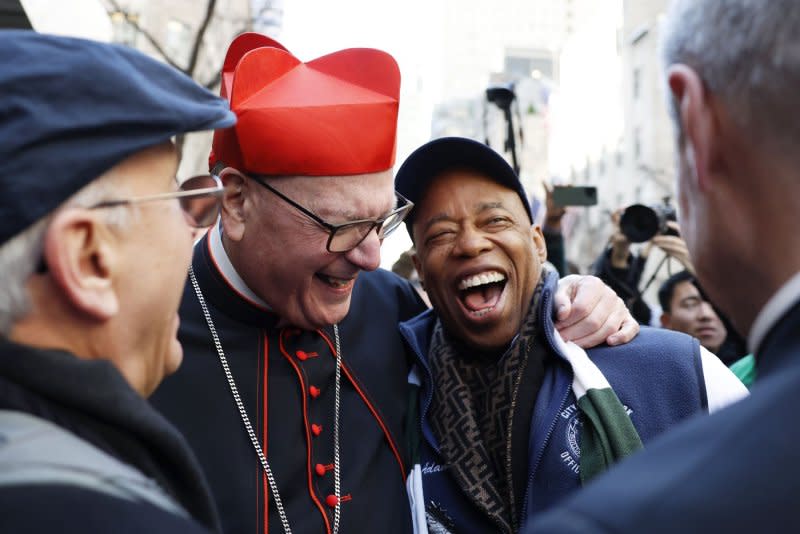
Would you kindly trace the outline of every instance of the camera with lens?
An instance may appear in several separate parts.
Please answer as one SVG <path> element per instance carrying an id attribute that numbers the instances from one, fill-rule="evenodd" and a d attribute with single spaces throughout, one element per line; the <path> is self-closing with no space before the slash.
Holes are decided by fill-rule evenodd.
<path id="1" fill-rule="evenodd" d="M 677 220 L 675 208 L 669 204 L 668 198 L 663 203 L 651 206 L 640 204 L 633 204 L 625 209 L 620 219 L 620 229 L 630 242 L 639 243 L 648 241 L 657 235 L 668 235 L 679 236 L 678 232 L 669 226 L 668 222 Z"/>

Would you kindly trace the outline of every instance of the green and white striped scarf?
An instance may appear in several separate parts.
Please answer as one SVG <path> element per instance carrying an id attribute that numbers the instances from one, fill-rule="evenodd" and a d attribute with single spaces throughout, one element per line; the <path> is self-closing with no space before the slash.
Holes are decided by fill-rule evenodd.
<path id="1" fill-rule="evenodd" d="M 604 471 L 613 464 L 643 447 L 641 440 L 626 410 L 601 371 L 589 358 L 585 351 L 571 342 L 564 342 L 556 331 L 554 336 L 557 347 L 571 365 L 574 375 L 572 384 L 573 392 L 577 400 L 577 405 L 583 415 L 580 437 L 580 475 L 583 484 Z"/>

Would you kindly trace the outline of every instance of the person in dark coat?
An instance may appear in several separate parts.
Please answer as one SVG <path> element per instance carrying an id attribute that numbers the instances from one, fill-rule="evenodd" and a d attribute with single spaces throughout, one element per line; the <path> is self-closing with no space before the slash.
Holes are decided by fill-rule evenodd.
<path id="1" fill-rule="evenodd" d="M 149 405 L 146 398 L 181 362 L 183 352 L 177 339 L 178 309 L 196 227 L 210 224 L 217 216 L 223 186 L 210 175 L 195 177 L 178 186 L 174 176 L 179 158 L 171 137 L 193 131 L 229 127 L 236 121 L 227 104 L 182 74 L 131 49 L 84 40 L 7 30 L 0 32 L 0 145 L 2 196 L 0 200 L 0 422 L 0 532 L 207 532 L 220 527 L 206 481 L 194 456 L 180 433 Z"/>
<path id="2" fill-rule="evenodd" d="M 748 345 L 755 357 L 758 376 L 748 398 L 709 417 L 688 421 L 599 479 L 562 506 L 527 526 L 525 533 L 612 532 L 616 533 L 793 532 L 800 530 L 800 488 L 794 467 L 800 462 L 800 427 L 794 422 L 800 399 L 800 224 L 800 157 L 796 148 L 800 140 L 797 83 L 800 78 L 800 4 L 791 0 L 778 0 L 766 3 L 747 0 L 678 0 L 663 24 L 663 55 L 678 154 L 677 184 L 681 230 L 703 289 L 739 331 L 748 333 Z"/>
<path id="3" fill-rule="evenodd" d="M 187 353 L 186 364 L 153 395 L 154 404 L 183 431 L 198 455 L 209 478 L 226 532 L 409 532 L 412 527 L 405 482 L 409 463 L 405 440 L 409 362 L 396 326 L 425 308 L 412 286 L 392 273 L 379 269 L 381 241 L 400 225 L 412 205 L 393 190 L 393 175 L 400 76 L 395 60 L 384 52 L 372 49 L 346 49 L 303 63 L 275 41 L 257 34 L 243 34 L 231 44 L 222 71 L 222 91 L 239 117 L 236 129 L 216 133 L 210 163 L 226 186 L 221 219 L 197 244 L 181 308 L 180 338 Z M 578 279 L 574 303 L 561 294 L 562 327 L 573 328 L 569 334 L 596 344 L 613 335 L 626 342 L 637 330 L 614 295 L 595 279 Z"/>

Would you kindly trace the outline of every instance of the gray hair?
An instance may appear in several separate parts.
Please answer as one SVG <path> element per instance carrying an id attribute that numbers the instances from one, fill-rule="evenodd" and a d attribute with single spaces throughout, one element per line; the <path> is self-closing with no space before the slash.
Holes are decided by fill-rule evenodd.
<path id="1" fill-rule="evenodd" d="M 723 101 L 737 124 L 755 142 L 765 141 L 769 144 L 793 146 L 793 154 L 800 139 L 800 93 L 800 2 L 792 0 L 675 0 L 664 28 L 661 46 L 663 65 L 685 64 L 694 70 L 702 79 L 708 90 Z M 668 105 L 681 141 L 683 137 L 676 101 Z"/>
<path id="2" fill-rule="evenodd" d="M 44 237 L 52 217 L 51 213 L 41 219 L 22 232 L 0 246 L 0 271 L 3 275 L 0 279 L 0 337 L 7 337 L 14 323 L 29 312 L 31 304 L 27 289 L 27 281 L 37 268 L 42 259 Z M 72 206 L 88 207 L 110 198 L 110 194 L 123 195 L 124 189 L 113 180 L 113 176 L 109 174 L 94 181 L 80 190 L 66 201 L 61 207 Z M 108 224 L 116 228 L 121 228 L 128 224 L 130 211 L 123 206 L 104 209 Z"/>

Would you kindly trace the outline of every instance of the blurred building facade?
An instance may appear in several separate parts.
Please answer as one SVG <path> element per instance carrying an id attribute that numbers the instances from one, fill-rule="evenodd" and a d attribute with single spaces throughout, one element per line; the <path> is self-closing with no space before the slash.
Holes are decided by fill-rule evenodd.
<path id="1" fill-rule="evenodd" d="M 217 0 L 193 63 L 192 58 L 198 34 L 206 18 L 208 3 L 194 0 L 173 0 L 169 3 L 150 0 L 102 0 L 109 14 L 112 24 L 112 40 L 138 49 L 158 59 L 171 63 L 214 92 L 219 92 L 219 74 L 228 45 L 235 36 L 258 27 L 277 33 L 280 27 L 280 6 L 271 1 L 247 0 Z M 183 142 L 181 162 L 178 175 L 183 178 L 208 171 L 208 157 L 212 134 L 208 132 L 199 132 L 187 135 Z"/>
<path id="2" fill-rule="evenodd" d="M 174 0 L 167 2 L 155 0 L 71 0 L 60 2 L 49 0 L 19 0 L 19 5 L 36 31 L 114 42 L 138 49 L 185 72 L 215 93 L 219 91 L 220 71 L 228 45 L 235 36 L 246 31 L 259 31 L 276 38 L 280 36 L 283 20 L 283 0 L 216 0 L 204 30 L 203 28 L 212 1 Z M 183 178 L 208 171 L 207 159 L 211 143 L 211 132 L 188 134 L 182 143 L 182 158 L 178 176 Z M 203 36 L 195 55 L 195 44 L 202 29 Z"/>
<path id="3" fill-rule="evenodd" d="M 566 220 L 567 256 L 585 270 L 602 251 L 612 231 L 610 215 L 614 210 L 636 203 L 656 204 L 673 195 L 672 131 L 667 114 L 658 51 L 662 19 L 669 0 L 609 0 L 602 3 L 582 4 L 583 14 L 578 20 L 582 23 L 568 38 L 559 57 L 560 73 L 559 85 L 552 100 L 551 173 L 555 182 L 576 185 L 595 185 L 598 189 L 599 205 L 591 208 L 571 208 Z"/>
<path id="4" fill-rule="evenodd" d="M 548 107 L 551 88 L 558 83 L 559 73 L 558 55 L 575 26 L 581 4 L 589 0 L 512 0 L 490 4 L 474 0 L 446 0 L 442 39 L 441 86 L 433 112 L 431 138 L 453 135 L 465 136 L 486 142 L 512 162 L 511 154 L 507 149 L 509 139 L 505 114 L 497 105 L 487 101 L 486 89 L 492 86 L 512 87 L 517 98 L 511 109 L 517 158 L 523 183 L 530 193 L 541 192 L 541 184 L 548 176 Z"/>
<path id="5" fill-rule="evenodd" d="M 182 69 L 191 68 L 190 61 L 197 37 L 206 16 L 208 3 L 194 0 L 173 0 L 169 2 L 161 2 L 150 0 L 102 0 L 109 14 L 112 24 L 114 41 L 136 48 L 156 58 L 170 62 Z M 201 44 L 196 64 L 191 73 L 200 83 L 206 85 L 215 80 L 232 37 L 242 32 L 252 30 L 254 26 L 254 8 L 249 0 L 217 0 Z"/>
<path id="6" fill-rule="evenodd" d="M 673 195 L 673 134 L 666 108 L 666 96 L 661 73 L 662 67 L 659 55 L 659 46 L 663 18 L 668 5 L 668 0 L 624 0 L 624 23 L 621 36 L 621 53 L 623 65 L 623 84 L 625 128 L 624 135 L 627 151 L 631 154 L 627 178 L 632 195 L 627 201 L 654 203 Z"/>
<path id="7" fill-rule="evenodd" d="M 403 74 L 397 163 L 429 136 L 461 135 L 487 142 L 510 160 L 506 122 L 502 109 L 485 99 L 488 86 L 513 86 L 517 99 L 511 110 L 515 144 L 522 180 L 529 192 L 543 198 L 542 182 L 598 186 L 600 205 L 590 208 L 571 208 L 565 223 L 568 257 L 585 270 L 602 249 L 610 232 L 609 212 L 635 202 L 653 204 L 672 194 L 672 136 L 659 74 L 658 41 L 667 0 L 508 0 L 492 3 L 475 0 L 409 0 L 401 5 L 346 2 L 337 6 L 305 3 L 315 19 L 325 19 L 325 25 L 314 30 L 307 18 L 296 22 L 295 41 L 287 43 L 293 51 L 301 43 L 319 41 L 320 54 L 330 51 L 329 39 L 312 39 L 312 33 L 339 29 L 335 16 L 373 19 L 386 9 L 411 12 L 404 22 L 395 21 L 403 30 L 405 47 L 394 52 Z M 60 3 L 43 0 L 22 0 L 35 25 L 45 17 L 68 33 L 80 27 L 52 6 L 71 3 L 80 20 L 92 21 L 90 34 L 134 46 L 160 59 L 167 55 L 179 68 L 186 68 L 209 2 L 193 0 L 72 0 Z M 218 0 L 191 75 L 202 84 L 214 86 L 229 41 L 240 32 L 253 29 L 281 39 L 285 13 L 303 2 L 280 0 Z M 180 176 L 206 171 L 210 134 L 192 134 L 185 143 Z M 359 45 L 384 47 L 379 37 L 387 28 L 380 27 Z M 300 51 L 301 60 L 317 57 Z"/>
<path id="8" fill-rule="evenodd" d="M 568 257 L 585 272 L 603 250 L 611 232 L 610 213 L 633 203 L 656 204 L 673 195 L 672 133 L 666 109 L 658 52 L 662 18 L 669 0 L 549 0 L 509 1 L 490 5 L 476 0 L 445 1 L 442 30 L 441 85 L 435 98 L 430 137 L 461 135 L 484 141 L 511 160 L 511 155 L 505 150 L 508 139 L 505 116 L 498 106 L 487 101 L 485 90 L 491 86 L 513 85 L 517 98 L 512 114 L 521 179 L 530 193 L 543 198 L 542 181 L 554 184 L 590 185 L 598 187 L 599 205 L 587 208 L 571 207 L 564 222 Z"/>

